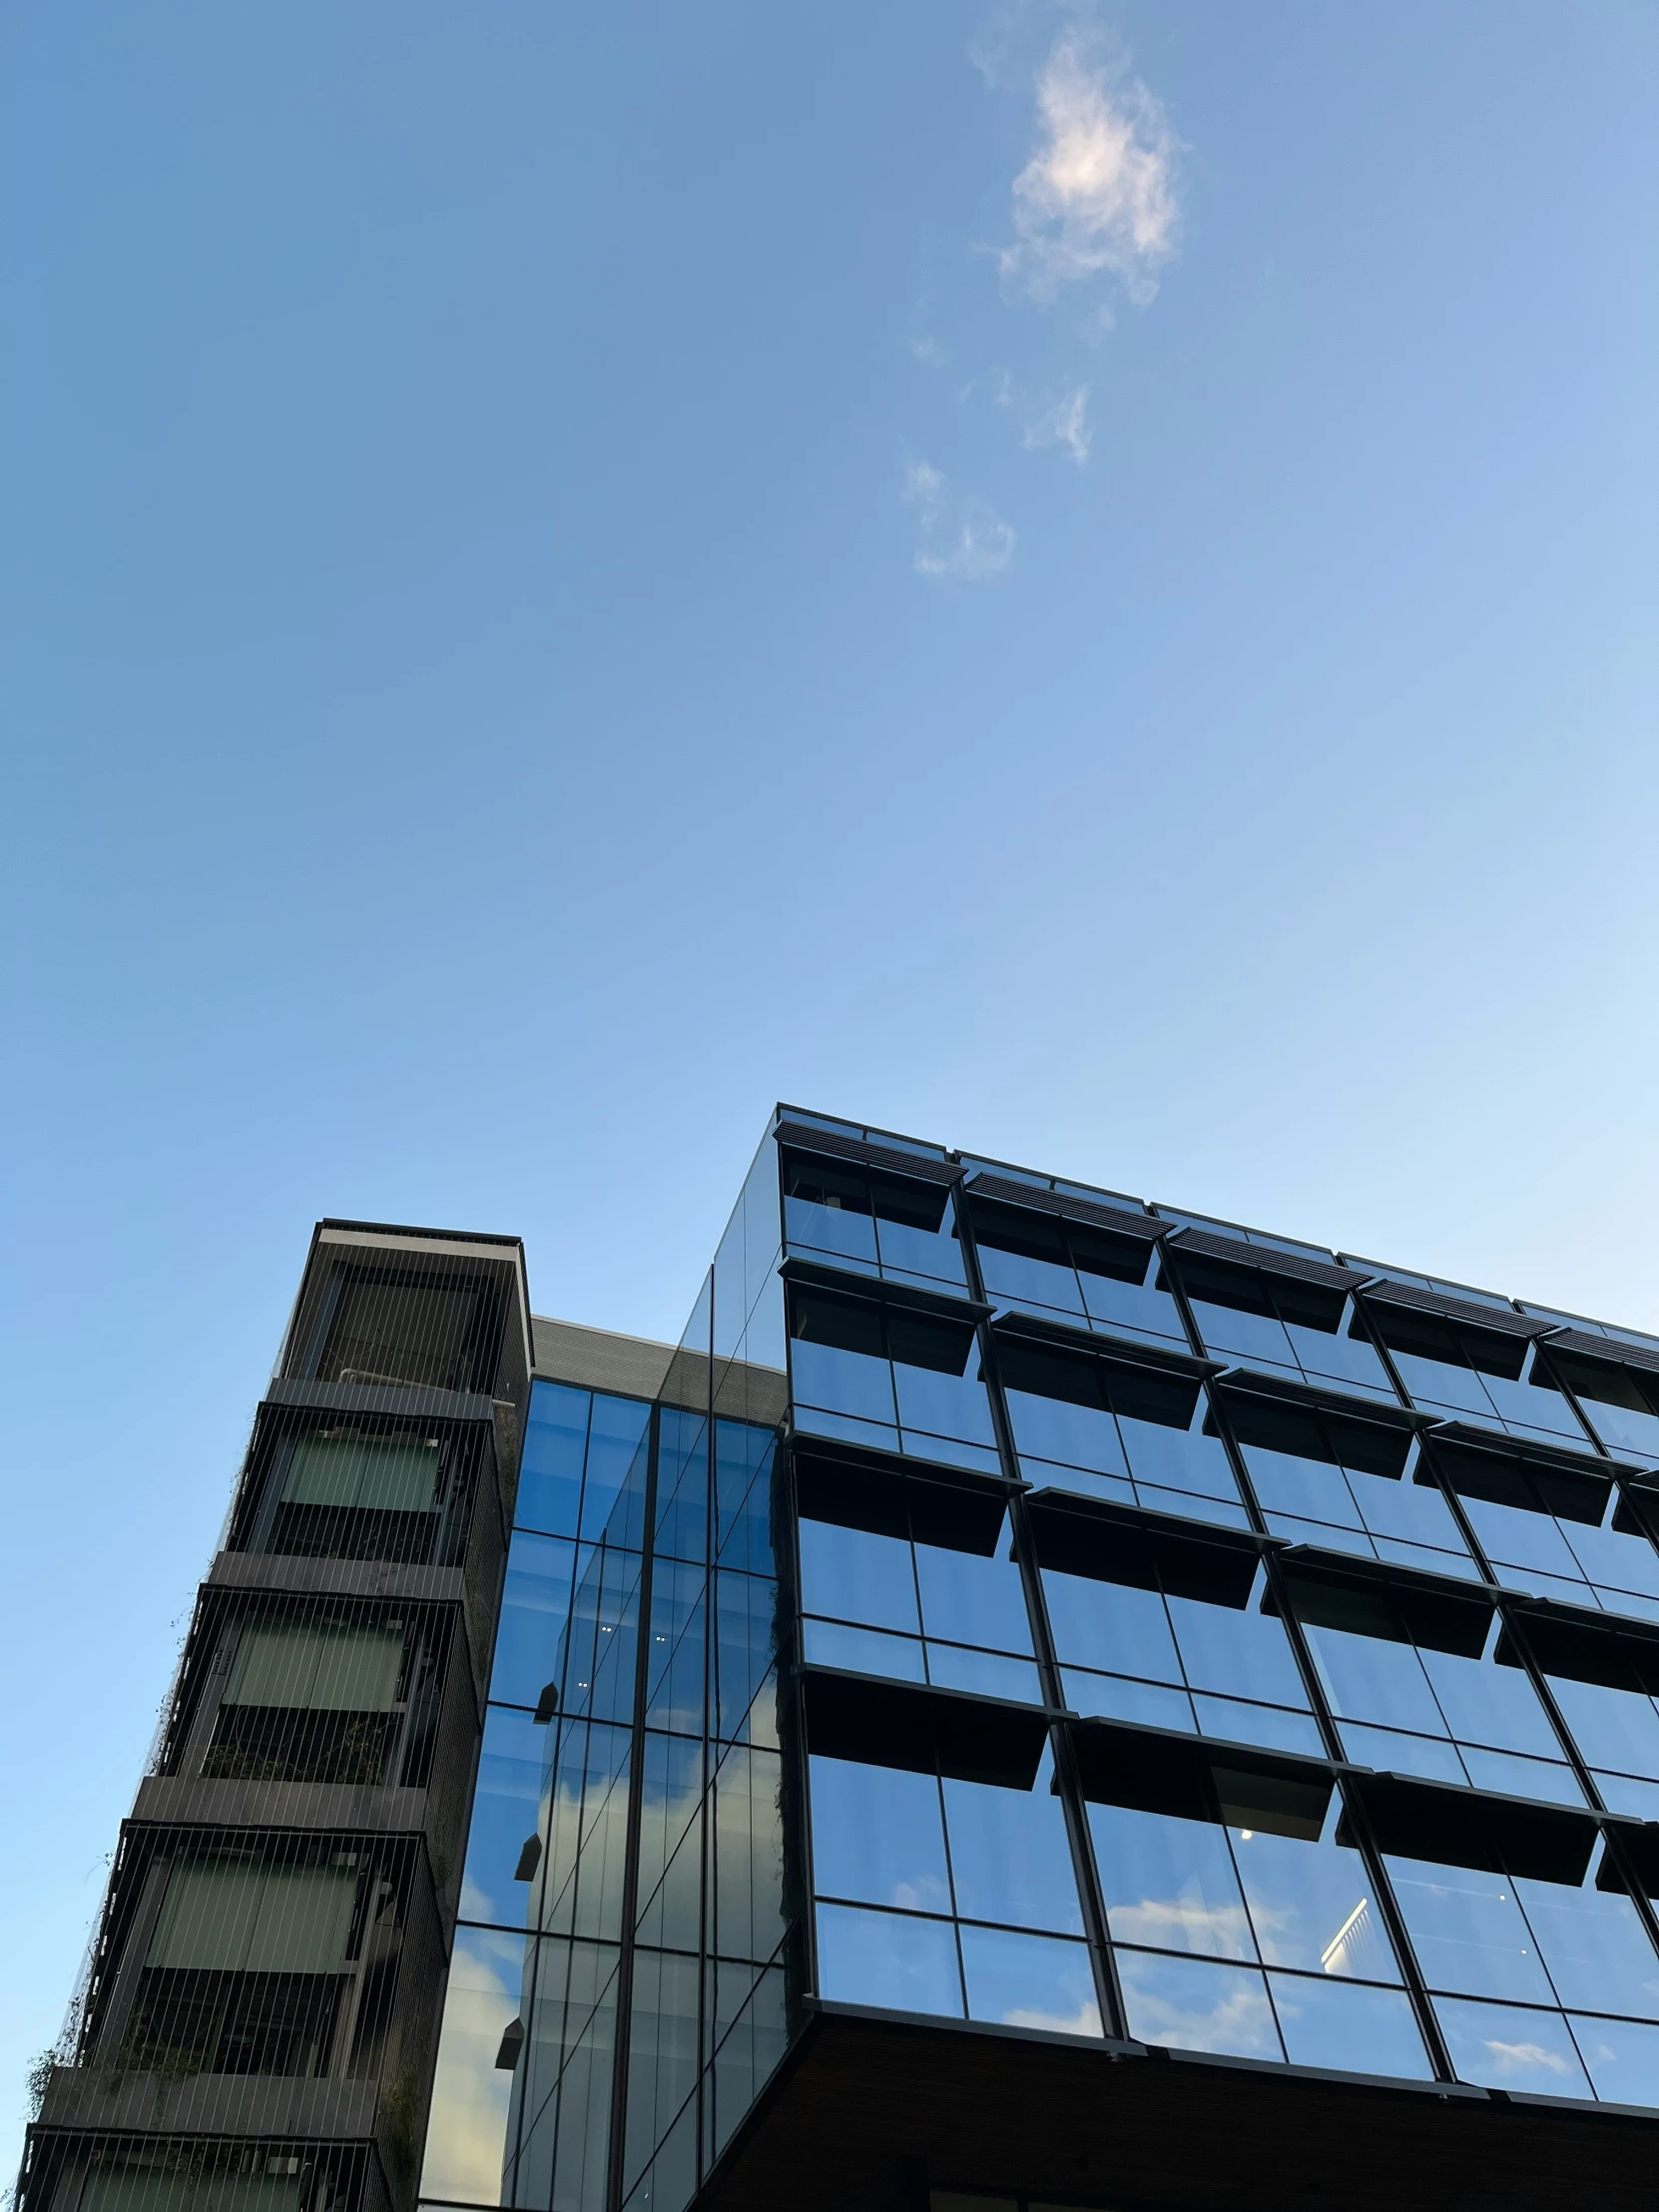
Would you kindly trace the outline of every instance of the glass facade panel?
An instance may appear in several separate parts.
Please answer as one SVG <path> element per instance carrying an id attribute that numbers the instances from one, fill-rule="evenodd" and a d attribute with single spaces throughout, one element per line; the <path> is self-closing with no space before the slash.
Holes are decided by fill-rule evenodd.
<path id="1" fill-rule="evenodd" d="M 1525 1672 L 1520 1652 L 1487 1605 L 1474 1597 L 1430 1591 L 1419 1585 L 1318 1581 L 1297 1574 L 1290 1585 L 1324 1693 L 1355 1761 L 1493 1790 L 1580 1804 L 1584 1801 L 1558 1738 Z"/>
<path id="2" fill-rule="evenodd" d="M 784 1169 L 786 1235 L 790 1252 L 814 1261 L 935 1286 L 963 1294 L 966 1278 L 948 1187 L 787 1150 Z"/>
<path id="3" fill-rule="evenodd" d="M 1428 1571 L 1471 1577 L 1477 1572 L 1449 1505 L 1409 1429 L 1262 1393 L 1225 1392 L 1226 1410 L 1269 1530 L 1292 1541 L 1419 1566 Z"/>
<path id="4" fill-rule="evenodd" d="M 966 2015 L 954 1928 L 950 1921 L 860 1910 L 822 1903 L 815 1910 L 821 1992 L 829 2000 L 949 2017 Z"/>
<path id="5" fill-rule="evenodd" d="M 424 2188 L 442 2202 L 583 2208 L 607 2202 L 608 2144 L 623 2144 L 608 2201 L 672 2212 L 688 2203 L 786 2048 L 802 1987 L 834 2002 L 1093 2039 L 1115 1980 L 1128 2034 L 1169 2047 L 1399 2079 L 1428 2079 L 1427 2005 L 1464 2083 L 1649 2106 L 1659 2103 L 1659 1967 L 1645 1903 L 1627 1892 L 1573 1767 L 1579 1757 L 1602 1806 L 1659 1822 L 1659 1551 L 1642 1476 L 1596 1462 L 1596 1444 L 1659 1461 L 1659 1390 L 1615 1363 L 1557 1359 L 1520 1337 L 1352 1297 L 1250 1260 L 1217 1261 L 880 1167 L 767 1146 L 756 1164 L 658 1405 L 541 1382 L 533 1390 L 463 1888 Z M 1375 1327 L 1417 1405 L 1492 1440 L 1411 1424 L 1373 1337 Z M 294 1669 L 269 1636 L 241 1665 L 245 1698 Z M 1174 1294 L 1177 1270 L 1206 1354 L 1260 1377 L 1201 1375 Z M 1043 1668 L 1057 1660 L 1066 1716 L 1042 1709 Z M 1012 1438 L 1025 1488 L 1007 1482 L 997 1435 Z M 810 1946 L 791 1919 L 797 1895 L 814 1898 Z M 1583 1396 L 1590 1438 L 1556 1378 Z M 1326 1764 L 1338 1739 L 1359 1776 Z"/>
<path id="6" fill-rule="evenodd" d="M 1268 1610 L 1269 1591 L 1254 1553 L 1183 1542 L 1146 1541 L 1130 1528 L 1115 1530 L 1107 1541 L 1082 1523 L 1071 1529 L 1060 1516 L 1047 1516 L 1039 1537 L 1045 1595 L 1068 1696 L 1077 1710 L 1191 1729 L 1229 1741 L 1269 1745 L 1320 1757 L 1324 1746 L 1284 1624 Z M 1178 1685 L 1192 1700 L 1176 1703 Z"/>
<path id="7" fill-rule="evenodd" d="M 959 1933 L 969 2018 L 1074 2035 L 1099 2036 L 1103 2031 L 1088 1949 L 1084 1943 L 1016 1934 L 1007 1930 L 964 1926 Z"/>
<path id="8" fill-rule="evenodd" d="M 1116 1958 L 1130 2033 L 1142 2041 L 1182 2049 L 1273 2060 L 1285 2057 L 1265 1975 L 1260 1970 L 1214 1963 L 1202 1959 L 1120 1950 Z"/>
<path id="9" fill-rule="evenodd" d="M 1145 1738 L 1117 1743 L 1085 1759 L 1089 1819 L 1107 1915 L 1133 2031 L 1181 2047 L 1271 2057 L 1277 2036 L 1297 2061 L 1368 2072 L 1421 2076 L 1430 2071 L 1368 1865 L 1345 1833 L 1345 1804 L 1323 1768 L 1272 1769 L 1214 1766 L 1197 1750 L 1172 1758 Z M 1218 1971 L 1192 1972 L 1188 1961 L 1217 1960 Z M 1263 1964 L 1279 1969 L 1269 1977 L 1233 1970 Z"/>
<path id="10" fill-rule="evenodd" d="M 1237 1266 L 1175 1247 L 1170 1255 L 1186 1291 L 1204 1349 L 1216 1359 L 1396 1403 L 1396 1394 L 1380 1357 L 1349 1297 L 1340 1289 L 1298 1279 L 1249 1262 L 1246 1247 Z"/>
<path id="11" fill-rule="evenodd" d="M 1008 1337 L 999 1342 L 999 1359 L 1012 1430 L 1025 1480 L 1177 1515 L 1242 1527 L 1249 1525 L 1232 1467 L 1198 1379 L 1175 1370 L 1088 1358 Z"/>
<path id="12" fill-rule="evenodd" d="M 1659 1376 L 1620 1364 L 1611 1342 L 1607 1364 L 1550 1351 L 1543 1355 L 1574 1393 L 1602 1447 L 1613 1454 L 1634 1457 L 1646 1463 L 1659 1463 Z"/>
<path id="13" fill-rule="evenodd" d="M 1586 1430 L 1531 1342 L 1524 1338 L 1468 1325 L 1375 1300 L 1368 1301 L 1370 1315 L 1413 1403 L 1438 1415 L 1582 1447 Z"/>
<path id="14" fill-rule="evenodd" d="M 1174 1300 L 1162 1281 L 1156 1247 L 1143 1240 L 1018 1206 L 971 1195 L 968 1202 L 985 1296 L 1005 1309 L 1049 1316 L 1070 1325 L 1185 1353 L 1189 1343 Z"/>
<path id="15" fill-rule="evenodd" d="M 880 1448 L 999 1473 L 1000 1464 L 972 1327 L 923 1310 L 859 1301 L 841 1293 L 796 1288 L 791 1299 L 793 1394 L 798 1428 Z"/>
<path id="16" fill-rule="evenodd" d="M 912 1912 L 950 1914 L 952 1907 L 939 1787 L 935 1775 L 815 1757 L 812 1762 L 814 1886 L 819 1895 Z"/>
<path id="17" fill-rule="evenodd" d="M 593 1553 L 566 1539 L 556 1539 L 521 1529 L 515 1531 L 510 1545 L 490 1685 L 491 1700 L 535 1708 L 548 1682 L 557 1678 L 559 1642 L 570 1616 L 573 1587 L 592 1562 Z"/>

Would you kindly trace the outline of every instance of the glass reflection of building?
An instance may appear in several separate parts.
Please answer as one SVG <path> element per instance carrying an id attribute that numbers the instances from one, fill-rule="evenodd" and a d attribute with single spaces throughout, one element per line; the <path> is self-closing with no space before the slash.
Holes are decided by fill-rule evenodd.
<path id="1" fill-rule="evenodd" d="M 998 2212 L 1115 2205 L 1645 2202 L 1659 2121 L 1659 1339 L 792 1108 L 778 1110 L 677 1347 L 538 1322 L 471 1799 L 437 1923 L 446 1955 L 414 2096 L 425 2118 L 417 2197 L 434 2211 L 681 2212 L 690 2204 Z M 432 1608 L 349 1612 L 335 1602 L 305 1633 L 266 1613 L 233 1652 L 202 1774 L 297 1741 L 332 1774 L 431 1775 L 437 1737 L 384 1717 L 463 1631 Z M 413 2203 L 375 2120 L 350 2158 L 267 2131 L 193 2151 L 74 2136 L 55 2083 L 32 2144 L 26 2211 L 58 2203 Z M 406 1436 L 349 1445 L 308 1433 L 259 1525 L 400 1557 L 386 1502 L 432 1479 Z M 293 1958 L 349 1944 L 335 1834 L 260 1861 L 294 1923 Z M 153 1961 L 191 1955 L 182 1921 L 223 1911 L 224 1854 L 194 1835 L 192 1889 L 151 1940 Z M 340 2031 L 298 2000 L 267 2036 L 271 2067 L 337 2068 Z M 389 1897 L 413 1895 L 415 1839 L 382 1833 L 371 1864 Z M 301 1724 L 269 1716 L 306 1667 L 336 1685 Z M 440 1542 L 460 1568 L 465 1510 L 451 1501 Z"/>

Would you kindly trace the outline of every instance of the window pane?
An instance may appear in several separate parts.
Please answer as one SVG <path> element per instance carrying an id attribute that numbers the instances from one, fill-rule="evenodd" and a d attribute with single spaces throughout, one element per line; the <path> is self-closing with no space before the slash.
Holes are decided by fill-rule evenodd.
<path id="1" fill-rule="evenodd" d="M 962 1928 L 960 1936 L 969 2017 L 1011 2025 L 1092 2036 L 1101 2035 L 1102 2028 L 1089 1953 L 1084 1943 L 1013 1934 L 1001 1930 Z"/>
<path id="2" fill-rule="evenodd" d="M 812 1823 L 815 1887 L 820 1894 L 905 1909 L 949 1913 L 951 1906 L 937 1783 L 933 1776 L 816 1756 L 811 1759 Z"/>
<path id="3" fill-rule="evenodd" d="M 826 1999 L 961 2018 L 963 2009 L 953 1924 L 821 1904 L 816 1909 L 821 1993 Z"/>
<path id="4" fill-rule="evenodd" d="M 1032 1651 L 1030 1627 L 1018 1566 L 1010 1557 L 990 1558 L 918 1543 L 915 1547 L 916 1570 L 920 1585 L 923 1627 L 928 1636 L 1022 1654 Z"/>
<path id="5" fill-rule="evenodd" d="M 1241 1447 L 1260 1503 L 1267 1509 L 1358 1528 L 1364 1523 L 1341 1469 L 1329 1461 L 1299 1456 L 1247 1442 Z"/>
<path id="6" fill-rule="evenodd" d="M 1390 1400 L 1397 1398 L 1375 1347 L 1369 1341 L 1345 1331 L 1329 1334 L 1290 1322 L 1287 1327 L 1294 1349 L 1305 1371 L 1314 1377 L 1331 1378 Z"/>
<path id="7" fill-rule="evenodd" d="M 954 1375 L 899 1363 L 895 1358 L 893 1373 L 900 1421 L 904 1428 L 973 1441 L 994 1453 L 995 1437 L 985 1392 L 975 1359 L 965 1375 Z"/>
<path id="8" fill-rule="evenodd" d="M 1081 1716 L 1116 1718 L 1170 1730 L 1193 1732 L 1196 1724 L 1187 1692 L 1113 1676 L 1067 1670 L 1063 1676 L 1066 1703 Z"/>
<path id="9" fill-rule="evenodd" d="M 1649 2106 L 1659 2105 L 1659 2027 L 1574 2015 L 1569 2024 L 1599 2100 Z"/>
<path id="10" fill-rule="evenodd" d="M 1251 1605 L 1239 1610 L 1172 1594 L 1167 1600 L 1171 1622 L 1191 1687 L 1304 1709 L 1307 1701 L 1300 1673 L 1280 1621 Z"/>
<path id="11" fill-rule="evenodd" d="M 1201 1734 L 1225 1741 L 1275 1748 L 1315 1758 L 1325 1756 L 1325 1746 L 1313 1714 L 1195 1693 L 1193 1702 Z"/>
<path id="12" fill-rule="evenodd" d="M 803 1195 L 787 1195 L 785 1202 L 786 1235 L 791 1245 L 808 1247 L 836 1257 L 857 1260 L 873 1266 L 876 1260 L 874 1224 L 867 1210 L 867 1201 L 859 1193 L 860 1209 L 856 1212 L 838 1192 L 833 1204 L 817 1203 Z M 853 1179 L 847 1179 L 848 1191 L 856 1189 Z"/>
<path id="13" fill-rule="evenodd" d="M 1031 1792 L 947 1779 L 943 1785 L 956 1911 L 962 1917 L 1066 1933 L 1082 1934 L 1082 1916 L 1060 1801 L 1048 1788 L 1048 1761 Z"/>
<path id="14" fill-rule="evenodd" d="M 1474 1414 L 1490 1423 L 1494 1417 L 1493 1409 L 1477 1376 L 1471 1370 L 1417 1357 L 1395 1350 L 1394 1363 L 1413 1401 L 1432 1407 L 1449 1407 Z"/>
<path id="15" fill-rule="evenodd" d="M 1522 1668 L 1424 1648 L 1419 1655 L 1454 1740 L 1526 1753 L 1539 1758 L 1560 1759 L 1561 1745 Z"/>
<path id="16" fill-rule="evenodd" d="M 1302 1968 L 1328 1975 L 1393 1982 L 1400 1978 L 1392 1949 L 1360 1853 L 1330 1840 L 1313 1840 L 1234 1827 L 1229 1831 L 1242 1884 L 1263 1958 L 1271 1965 Z"/>
<path id="17" fill-rule="evenodd" d="M 645 1455 L 648 1449 L 649 1405 L 596 1393 L 591 1418 L 583 1487 L 582 1534 L 595 1540 L 606 1531 L 619 1496 L 631 1476 L 643 1494 Z"/>
<path id="18" fill-rule="evenodd" d="M 421 2185 L 422 2195 L 490 2206 L 503 2202 L 503 2164 L 509 2105 L 516 2078 L 514 2066 L 498 2064 L 506 2031 L 527 2003 L 526 1939 L 461 1926 L 457 1928 L 448 1975 Z"/>
<path id="19" fill-rule="evenodd" d="M 1564 2020 L 1558 2012 L 1464 2002 L 1442 1997 L 1434 2006 L 1458 2077 L 1471 2084 L 1566 2097 L 1590 2097 L 1590 2087 Z"/>
<path id="20" fill-rule="evenodd" d="M 1006 1393 L 1011 1424 L 1020 1453 L 1123 1476 L 1128 1472 L 1115 1421 L 1103 1407 L 1093 1407 L 1010 1388 Z"/>
<path id="21" fill-rule="evenodd" d="M 1648 1536 L 1633 1525 L 1621 1526 L 1621 1501 L 1614 1499 L 1610 1524 L 1594 1527 L 1574 1522 L 1566 1532 L 1573 1554 L 1589 1579 L 1619 1589 L 1659 1597 L 1659 1556 Z"/>
<path id="22" fill-rule="evenodd" d="M 885 1631 L 861 1629 L 810 1618 L 805 1625 L 805 1654 L 809 1663 L 920 1683 L 927 1678 L 920 1638 L 905 1638 Z"/>
<path id="23" fill-rule="evenodd" d="M 1334 1713 L 1341 1719 L 1367 1721 L 1418 1733 L 1443 1736 L 1446 1727 L 1413 1645 L 1379 1635 L 1354 1634 L 1315 1623 L 1304 1624 L 1317 1669 Z"/>
<path id="24" fill-rule="evenodd" d="M 377 1438 L 349 1434 L 344 1436 L 305 1435 L 295 1443 L 282 1489 L 282 1502 L 383 1510 L 422 1510 L 432 1506 L 441 1459 L 440 1445 L 424 1439 L 404 1436 Z"/>
<path id="25" fill-rule="evenodd" d="M 558 1535 L 574 1536 L 577 1532 L 590 1403 L 589 1392 L 538 1382 L 532 1388 L 530 1413 L 526 1428 L 515 1508 L 516 1523 Z"/>
<path id="26" fill-rule="evenodd" d="M 1650 1699 L 1638 1691 L 1619 1689 L 1551 1674 L 1547 1679 L 1577 1746 L 1589 1765 L 1647 1778 L 1659 1778 L 1659 1716 Z"/>
<path id="27" fill-rule="evenodd" d="M 910 1546 L 905 1540 L 805 1518 L 799 1523 L 803 1604 L 805 1611 L 914 1634 L 920 1630 Z"/>
<path id="28" fill-rule="evenodd" d="M 1481 1544 L 1492 1562 L 1528 1567 L 1574 1580 L 1579 1578 L 1578 1565 L 1554 1517 L 1538 1512 L 1520 1510 L 1465 1494 L 1463 1504 Z"/>
<path id="29" fill-rule="evenodd" d="M 1586 1800 L 1570 1768 L 1563 1762 L 1551 1762 L 1514 1753 L 1487 1750 L 1460 1744 L 1458 1752 L 1471 1784 L 1482 1791 L 1536 1798 L 1580 1808 Z"/>
<path id="30" fill-rule="evenodd" d="M 889 1424 L 894 1418 L 891 1371 L 885 1359 L 796 1337 L 791 1348 L 794 1394 L 799 1401 Z"/>
<path id="31" fill-rule="evenodd" d="M 402 1669 L 404 1634 L 402 1627 L 374 1627 L 325 1622 L 291 1620 L 242 1626 L 224 1696 L 224 1703 L 314 1711 L 385 1712 L 393 1703 Z"/>
<path id="32" fill-rule="evenodd" d="M 1247 1913 L 1223 1829 L 1214 1824 L 1131 1808 L 1090 1803 L 1088 1812 L 1111 1936 L 1118 1941 L 1232 1959 L 1254 1960 L 1257 1955 Z"/>
<path id="33" fill-rule="evenodd" d="M 1041 1307 L 1073 1316 L 1082 1316 L 1083 1304 L 1076 1276 L 1068 1263 L 1047 1261 L 990 1247 L 980 1242 L 981 1267 L 987 1298 L 1015 1305 Z"/>
<path id="34" fill-rule="evenodd" d="M 528 1712 L 494 1706 L 488 1710 L 472 1807 L 460 1908 L 463 1920 L 523 1926 L 532 1885 L 514 1879 L 527 1842 L 537 1837 L 540 1824 L 542 1764 L 548 1748 L 550 1730 L 536 1727 Z"/>
<path id="35" fill-rule="evenodd" d="M 1042 1704 L 1040 1677 L 1034 1662 L 930 1640 L 925 1645 L 928 1680 L 935 1685 L 1022 1703 Z"/>
<path id="36" fill-rule="evenodd" d="M 1390 1858 L 1387 1868 L 1424 1979 L 1434 1989 L 1550 2003 L 1553 1994 L 1508 1878 L 1497 1874 Z"/>
<path id="37" fill-rule="evenodd" d="M 1116 1955 L 1131 2035 L 1142 2041 L 1178 2048 L 1276 2060 L 1284 2055 L 1262 1973 L 1254 1969 L 1214 1964 L 1194 1958 L 1163 1957 L 1125 1950 Z"/>
<path id="38" fill-rule="evenodd" d="M 1466 1545 L 1443 1493 L 1430 1480 L 1392 1479 L 1348 1469 L 1349 1483 L 1368 1528 L 1378 1535 L 1453 1550 L 1466 1556 Z"/>
<path id="39" fill-rule="evenodd" d="M 1218 1357 L 1228 1357 L 1255 1365 L 1296 1370 L 1298 1363 L 1283 1325 L 1275 1317 L 1240 1312 L 1195 1299 L 1192 1303 L 1194 1316 L 1206 1351 Z"/>
<path id="40" fill-rule="evenodd" d="M 1311 1975 L 1270 1973 L 1269 1979 L 1279 2023 L 1292 2064 L 1417 2079 L 1433 2077 L 1410 2004 L 1402 1991 L 1374 1988 Z"/>
<path id="41" fill-rule="evenodd" d="M 1429 1738 L 1390 1731 L 1344 1720 L 1340 1732 L 1349 1757 L 1358 1765 L 1466 1787 L 1468 1777 L 1456 1749 L 1444 1738 Z"/>
<path id="42" fill-rule="evenodd" d="M 1592 1879 L 1579 1889 L 1523 1878 L 1514 1884 L 1559 2000 L 1565 2004 L 1659 2020 L 1659 1960 L 1643 1930 L 1631 1899 L 1621 1892 L 1597 1889 Z"/>
<path id="43" fill-rule="evenodd" d="M 494 1701 L 536 1706 L 545 1685 L 556 1678 L 559 1670 L 560 1641 L 569 1618 L 578 1547 L 568 1541 L 517 1531 L 511 1539 L 489 1694 Z"/>
<path id="44" fill-rule="evenodd" d="M 1119 1426 L 1131 1472 L 1138 1485 L 1150 1484 L 1236 1500 L 1239 1494 L 1232 1467 L 1219 1436 L 1205 1433 L 1199 1425 L 1183 1428 L 1138 1418 L 1120 1411 Z"/>
<path id="45" fill-rule="evenodd" d="M 603 2212 L 614 2056 L 618 1956 L 614 1947 L 554 1940 L 539 1945 L 534 2002 L 528 2016 L 529 2033 L 518 2065 L 508 2077 L 516 2090 L 517 2145 L 502 2192 L 502 2200 L 533 2207 L 555 2203 L 568 2212 Z"/>
<path id="46" fill-rule="evenodd" d="M 1158 1591 L 1105 1582 L 1044 1568 L 1042 1579 L 1051 1624 L 1060 1661 L 1102 1672 L 1143 1677 L 1155 1681 L 1179 1684 L 1183 1678 L 1163 1598 Z"/>
<path id="47" fill-rule="evenodd" d="M 1166 1291 L 1150 1287 L 1144 1288 L 1093 1272 L 1080 1264 L 1079 1279 L 1090 1318 L 1105 1329 L 1156 1342 L 1168 1342 L 1184 1351 L 1189 1344 L 1172 1296 Z"/>

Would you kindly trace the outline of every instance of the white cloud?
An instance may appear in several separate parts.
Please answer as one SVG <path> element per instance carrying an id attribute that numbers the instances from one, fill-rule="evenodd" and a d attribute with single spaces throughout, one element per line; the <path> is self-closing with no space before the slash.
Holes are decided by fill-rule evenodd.
<path id="1" fill-rule="evenodd" d="M 1016 539 L 1014 529 L 981 500 L 953 498 L 946 475 L 923 461 L 915 461 L 906 470 L 904 500 L 916 510 L 919 533 L 913 566 L 924 576 L 961 581 L 985 581 L 1004 573 L 1011 565 Z"/>
<path id="2" fill-rule="evenodd" d="M 1092 2000 L 1084 2000 L 1073 2014 L 1061 2014 L 1030 2008 L 1016 2008 L 1005 2012 L 1001 2017 L 1006 2024 L 1085 2036 L 1099 2036 L 1104 2032 L 1098 2005 Z"/>
<path id="3" fill-rule="evenodd" d="M 1022 445 L 1032 450 L 1053 446 L 1062 446 L 1078 467 L 1087 463 L 1093 435 L 1087 419 L 1088 386 L 1083 383 L 1044 401 L 1036 413 L 1028 419 L 1022 433 Z"/>
<path id="4" fill-rule="evenodd" d="M 1064 285 L 1103 276 L 1118 278 L 1134 301 L 1144 304 L 1156 292 L 1156 272 L 1174 256 L 1178 213 L 1174 171 L 1177 144 L 1162 106 L 1143 84 L 1095 57 L 1087 33 L 1074 27 L 1060 34 L 1037 76 L 1036 91 L 1043 141 L 1013 185 L 1014 244 L 1000 251 L 999 265 L 1005 279 L 1020 284 L 1041 303 L 1051 303 Z"/>
<path id="5" fill-rule="evenodd" d="M 1573 2071 L 1569 2061 L 1561 2054 L 1532 2041 L 1506 2041 L 1487 2039 L 1483 2045 L 1492 2055 L 1495 2071 L 1501 2074 L 1531 2071 L 1540 2067 L 1564 2077 Z"/>

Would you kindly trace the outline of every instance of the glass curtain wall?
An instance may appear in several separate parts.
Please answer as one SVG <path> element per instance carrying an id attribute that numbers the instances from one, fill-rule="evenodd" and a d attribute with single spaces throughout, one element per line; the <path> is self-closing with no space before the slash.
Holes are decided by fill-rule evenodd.
<path id="1" fill-rule="evenodd" d="M 773 1493 L 785 1367 L 778 1155 L 769 1136 L 655 1404 L 538 1382 L 533 1392 L 443 2023 L 421 2191 L 423 2203 L 606 2212 L 628 2203 L 679 2212 L 783 2053 L 792 1976 L 784 1890 Z"/>
<path id="2" fill-rule="evenodd" d="M 946 1187 L 937 1148 L 909 1147 L 928 1162 L 923 1205 L 962 1262 L 957 1304 L 896 1305 L 873 1191 L 839 1248 L 822 1229 L 788 1288 L 794 1438 L 787 1558 L 801 1662 L 799 1782 L 813 1898 L 811 1981 L 823 2001 L 1567 2097 L 1658 2105 L 1659 1857 L 1628 1821 L 1659 1817 L 1659 1561 L 1643 1469 L 1608 1463 L 1539 1338 L 1552 1325 L 1427 1284 L 1408 1296 L 1314 1249 L 1149 1212 L 969 1160 Z M 845 1173 L 879 1149 L 884 1206 L 903 1219 L 901 1139 L 827 1122 Z M 1618 1381 L 1609 1349 L 1590 1415 L 1648 1387 Z M 915 1355 L 914 1324 L 939 1338 L 931 1369 Z M 807 1206 L 811 1173 L 798 1165 L 789 1198 Z M 905 1369 L 950 1379 L 917 1390 Z"/>

